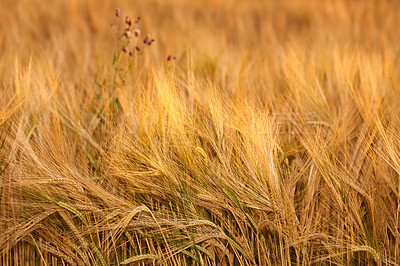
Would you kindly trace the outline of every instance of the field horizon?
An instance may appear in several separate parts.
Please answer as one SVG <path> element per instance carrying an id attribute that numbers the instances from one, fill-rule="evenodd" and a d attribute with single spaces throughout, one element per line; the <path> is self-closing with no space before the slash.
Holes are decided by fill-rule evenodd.
<path id="1" fill-rule="evenodd" d="M 101 1 L 77 0 L 62 1 L 0 0 L 0 163 L 0 265 L 400 265 L 400 27 L 400 2 L 391 0 L 371 1 L 343 0 L 244 0 L 201 0 Z"/>

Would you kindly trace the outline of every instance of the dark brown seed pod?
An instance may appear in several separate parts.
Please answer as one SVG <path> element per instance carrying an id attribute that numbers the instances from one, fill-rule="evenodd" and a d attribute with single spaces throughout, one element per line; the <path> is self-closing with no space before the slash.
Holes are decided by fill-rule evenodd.
<path id="1" fill-rule="evenodd" d="M 132 24 L 132 20 L 127 16 L 126 15 L 125 22 L 127 24 L 128 28 L 129 29 Z"/>

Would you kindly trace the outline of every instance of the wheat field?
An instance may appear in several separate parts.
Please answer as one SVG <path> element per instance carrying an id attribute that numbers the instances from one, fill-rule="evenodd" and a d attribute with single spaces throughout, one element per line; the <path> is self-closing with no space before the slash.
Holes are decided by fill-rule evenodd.
<path id="1" fill-rule="evenodd" d="M 0 265 L 400 265 L 400 26 L 400 1 L 391 0 L 152 0 L 144 1 L 36 0 L 0 0 Z"/>

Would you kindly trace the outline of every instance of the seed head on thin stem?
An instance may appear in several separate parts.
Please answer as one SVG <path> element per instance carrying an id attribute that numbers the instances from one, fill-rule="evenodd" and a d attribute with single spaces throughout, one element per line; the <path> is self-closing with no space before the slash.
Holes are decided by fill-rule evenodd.
<path id="1" fill-rule="evenodd" d="M 150 39 L 150 35 L 148 33 L 143 40 L 143 43 L 146 44 L 147 44 L 147 43 L 149 40 Z"/>
<path id="2" fill-rule="evenodd" d="M 135 28 L 134 33 L 135 37 L 138 37 L 140 34 L 140 30 L 136 29 Z"/>
<path id="3" fill-rule="evenodd" d="M 132 23 L 131 19 L 127 16 L 126 15 L 125 22 L 127 24 L 128 28 L 132 25 Z"/>
<path id="4" fill-rule="evenodd" d="M 130 39 L 131 35 L 131 31 L 128 29 L 126 29 L 124 33 L 124 36 L 127 38 L 125 39 Z"/>
<path id="5" fill-rule="evenodd" d="M 153 39 L 149 41 L 148 44 L 149 46 L 156 40 Z"/>
<path id="6" fill-rule="evenodd" d="M 176 60 L 176 56 L 168 55 L 167 60 L 167 61 Z"/>

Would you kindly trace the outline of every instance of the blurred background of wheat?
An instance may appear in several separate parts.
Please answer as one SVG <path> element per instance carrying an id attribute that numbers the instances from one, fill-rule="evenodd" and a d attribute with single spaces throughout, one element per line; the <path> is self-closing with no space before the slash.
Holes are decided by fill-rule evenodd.
<path id="1" fill-rule="evenodd" d="M 400 71 L 399 67 L 400 29 L 400 1 L 310 0 L 273 1 L 205 0 L 102 1 L 74 0 L 64 1 L 0 0 L 0 265 L 117 265 L 121 264 L 158 265 L 400 265 L 400 111 Z M 113 53 L 118 49 L 112 27 L 116 7 L 121 8 L 122 16 L 143 17 L 139 27 L 143 33 L 151 33 L 156 42 L 137 62 L 137 68 L 129 75 L 125 84 L 117 88 L 113 82 Z M 170 64 L 165 61 L 170 53 L 178 59 Z"/>

